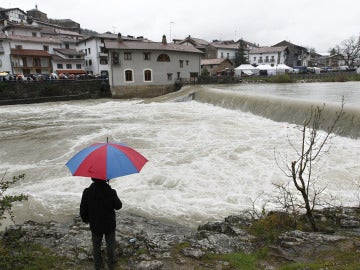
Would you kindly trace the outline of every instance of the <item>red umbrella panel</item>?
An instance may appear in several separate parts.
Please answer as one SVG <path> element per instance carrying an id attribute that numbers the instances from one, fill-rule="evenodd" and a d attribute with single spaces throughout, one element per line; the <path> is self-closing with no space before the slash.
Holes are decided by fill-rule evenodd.
<path id="1" fill-rule="evenodd" d="M 132 148 L 120 143 L 95 143 L 79 152 L 68 161 L 66 165 L 74 176 L 82 176 L 107 180 L 114 178 L 132 174 L 140 172 L 140 171 L 148 160 L 138 152 Z"/>

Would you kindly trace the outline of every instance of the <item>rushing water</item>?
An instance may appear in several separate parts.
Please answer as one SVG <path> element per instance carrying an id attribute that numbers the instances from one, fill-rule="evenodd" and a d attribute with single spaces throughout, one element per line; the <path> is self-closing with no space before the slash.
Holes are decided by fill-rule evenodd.
<path id="1" fill-rule="evenodd" d="M 274 207 L 272 201 L 276 192 L 273 183 L 288 181 L 275 162 L 274 149 L 280 161 L 296 159 L 296 155 L 288 142 L 288 138 L 297 144 L 301 136 L 298 126 L 291 121 L 279 122 L 255 114 L 262 103 L 265 111 L 270 111 L 266 106 L 270 96 L 281 96 L 282 100 L 291 101 L 286 108 L 294 106 L 295 88 L 302 101 L 307 100 L 340 104 L 342 95 L 354 109 L 356 116 L 360 97 L 359 83 L 338 84 L 302 84 L 279 86 L 280 91 L 271 85 L 256 85 L 214 86 L 186 89 L 177 93 L 178 97 L 190 91 L 195 92 L 195 99 L 184 102 L 173 102 L 174 98 L 160 98 L 161 102 L 150 102 L 114 100 L 107 99 L 8 106 L 0 106 L 0 172 L 7 172 L 8 176 L 26 173 L 25 180 L 17 184 L 9 190 L 12 195 L 21 192 L 29 195 L 29 200 L 15 206 L 15 212 L 19 222 L 27 219 L 40 220 L 67 220 L 78 214 L 82 190 L 90 184 L 90 178 L 72 177 L 65 164 L 77 151 L 97 141 L 121 141 L 136 149 L 149 159 L 141 173 L 111 180 L 111 184 L 118 192 L 124 204 L 123 210 L 193 226 L 208 220 L 221 218 L 252 206 L 253 201 L 261 194 L 256 203 L 259 207 L 268 200 L 267 208 Z M 318 165 L 318 185 L 326 188 L 325 196 L 334 195 L 342 204 L 353 205 L 359 203 L 359 189 L 357 185 L 360 181 L 360 140 L 336 135 L 331 142 L 331 148 Z M 273 111 L 266 114 L 275 114 L 280 109 L 272 104 Z M 256 96 L 256 102 L 250 100 L 250 96 Z M 325 89 L 329 89 L 328 96 Z"/>

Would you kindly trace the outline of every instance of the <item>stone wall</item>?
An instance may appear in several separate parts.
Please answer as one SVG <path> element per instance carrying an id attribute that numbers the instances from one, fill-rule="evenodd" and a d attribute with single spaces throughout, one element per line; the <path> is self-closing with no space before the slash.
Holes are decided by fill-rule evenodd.
<path id="1" fill-rule="evenodd" d="M 54 101 L 58 101 L 80 99 L 84 99 L 111 98 L 111 93 L 108 81 L 102 80 L 86 80 L 82 81 L 78 80 L 50 80 L 48 81 L 4 81 L 0 81 L 0 105 L 19 104 L 34 103 Z"/>
<path id="2" fill-rule="evenodd" d="M 159 96 L 167 94 L 176 91 L 180 89 L 182 85 L 180 84 L 175 83 L 174 85 L 156 85 L 134 86 L 116 86 L 111 89 L 113 99 L 114 98 L 150 98 Z"/>

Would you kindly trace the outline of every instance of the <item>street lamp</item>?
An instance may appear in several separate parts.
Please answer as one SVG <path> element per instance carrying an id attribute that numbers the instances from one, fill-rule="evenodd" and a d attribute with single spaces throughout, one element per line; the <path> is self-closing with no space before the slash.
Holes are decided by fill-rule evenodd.
<path id="1" fill-rule="evenodd" d="M 170 23 L 170 43 L 172 40 L 172 25 L 176 23 L 172 21 Z"/>

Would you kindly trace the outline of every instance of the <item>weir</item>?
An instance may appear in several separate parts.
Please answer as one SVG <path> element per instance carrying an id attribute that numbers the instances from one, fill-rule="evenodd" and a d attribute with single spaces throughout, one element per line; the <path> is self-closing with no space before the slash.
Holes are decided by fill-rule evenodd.
<path id="1" fill-rule="evenodd" d="M 199 86 L 188 86 L 177 92 L 151 99 L 145 100 L 144 103 L 159 102 L 180 102 L 194 100 L 198 102 L 210 104 L 232 110 L 239 110 L 243 112 L 248 112 L 257 115 L 279 122 L 285 122 L 298 125 L 302 125 L 304 121 L 308 119 L 312 110 L 318 106 L 321 107 L 325 106 L 322 114 L 321 129 L 326 131 L 333 122 L 336 115 L 341 109 L 341 104 L 339 99 L 339 104 L 329 103 L 313 102 L 292 98 L 276 96 L 251 94 L 233 91 L 222 90 Z M 356 139 L 360 137 L 360 108 L 348 105 L 345 100 L 344 113 L 333 132 L 339 135 Z"/>
<path id="2" fill-rule="evenodd" d="M 315 102 L 265 95 L 251 95 L 238 92 L 217 90 L 215 89 L 203 88 L 193 93 L 194 100 L 199 102 L 212 104 L 216 106 L 220 106 L 224 108 L 248 112 L 279 122 L 285 122 L 300 125 L 302 125 L 305 120 L 309 118 L 312 109 L 318 106 L 322 107 L 324 103 Z M 360 109 L 350 106 L 344 105 L 344 114 L 338 123 L 334 132 L 339 135 L 347 137 L 356 138 L 360 138 Z M 341 105 L 325 104 L 323 112 L 323 119 L 320 128 L 326 131 L 333 122 L 336 115 L 341 109 Z"/>

